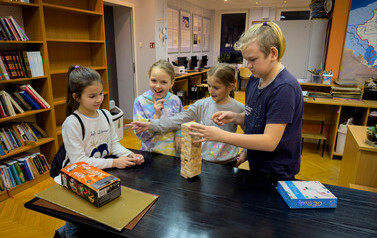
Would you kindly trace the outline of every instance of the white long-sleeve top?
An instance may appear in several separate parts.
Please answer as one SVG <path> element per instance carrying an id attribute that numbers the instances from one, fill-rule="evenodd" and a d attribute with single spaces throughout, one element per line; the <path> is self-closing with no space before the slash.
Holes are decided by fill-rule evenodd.
<path id="1" fill-rule="evenodd" d="M 68 156 L 69 162 L 67 165 L 78 162 L 83 161 L 100 169 L 112 168 L 113 159 L 104 159 L 105 156 L 109 154 L 116 155 L 117 157 L 126 156 L 132 153 L 132 152 L 122 146 L 119 142 L 114 126 L 110 112 L 103 109 L 107 116 L 110 122 L 110 126 L 103 113 L 98 110 L 98 116 L 95 118 L 88 117 L 80 113 L 76 110 L 75 112 L 81 119 L 84 125 L 85 133 L 84 139 L 82 139 L 82 129 L 79 120 L 73 115 L 68 116 L 62 126 L 62 134 L 63 140 L 67 154 L 66 159 L 63 164 L 65 163 Z"/>

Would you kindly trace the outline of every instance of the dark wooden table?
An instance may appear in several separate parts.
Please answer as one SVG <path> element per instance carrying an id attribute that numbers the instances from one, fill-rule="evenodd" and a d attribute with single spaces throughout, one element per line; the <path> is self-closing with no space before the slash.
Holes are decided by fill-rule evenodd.
<path id="1" fill-rule="evenodd" d="M 250 180 L 249 171 L 203 162 L 201 175 L 191 180 L 186 180 L 180 176 L 180 159 L 167 156 L 148 153 L 144 153 L 145 159 L 145 165 L 122 170 L 116 169 L 106 170 L 121 179 L 123 185 L 146 192 L 161 195 L 157 201 L 132 231 L 126 230 L 119 232 L 91 220 L 70 215 L 34 205 L 36 198 L 26 203 L 25 207 L 54 217 L 78 223 L 88 230 L 99 236 L 102 233 L 107 233 L 107 237 L 123 236 L 130 237 L 274 237 L 377 237 L 377 193 L 368 192 L 330 185 L 325 185 L 338 199 L 338 207 L 334 209 L 310 209 L 290 210 L 274 187 L 264 187 Z"/>

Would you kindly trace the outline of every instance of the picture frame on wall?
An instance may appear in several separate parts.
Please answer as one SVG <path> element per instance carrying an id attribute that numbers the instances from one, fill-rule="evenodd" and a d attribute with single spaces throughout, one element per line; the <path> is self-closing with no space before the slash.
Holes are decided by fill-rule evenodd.
<path id="1" fill-rule="evenodd" d="M 168 25 L 167 23 L 168 43 L 168 53 L 178 53 L 179 49 L 179 11 L 175 9 L 169 8 L 168 7 L 167 14 L 167 19 Z"/>
<path id="2" fill-rule="evenodd" d="M 192 24 L 191 13 L 184 11 L 181 10 L 180 13 L 180 52 L 190 52 L 191 50 L 191 34 Z"/>
<path id="3" fill-rule="evenodd" d="M 193 20 L 192 43 L 192 51 L 195 52 L 199 52 L 201 51 L 202 35 L 202 17 L 197 15 L 194 15 L 193 13 Z"/>
<path id="4" fill-rule="evenodd" d="M 210 49 L 210 19 L 208 18 L 203 17 L 202 20 L 202 41 L 201 43 L 202 47 L 202 51 L 204 52 L 208 52 Z"/>

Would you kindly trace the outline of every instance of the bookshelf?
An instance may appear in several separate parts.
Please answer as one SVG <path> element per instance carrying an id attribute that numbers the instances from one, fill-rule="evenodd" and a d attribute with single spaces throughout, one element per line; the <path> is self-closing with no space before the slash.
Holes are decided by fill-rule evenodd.
<path id="1" fill-rule="evenodd" d="M 61 126 L 65 119 L 67 76 L 67 70 L 70 65 L 81 65 L 93 68 L 100 74 L 104 82 L 104 101 L 102 107 L 109 110 L 109 90 L 107 72 L 105 37 L 102 0 L 67 0 L 63 1 L 57 0 L 30 0 L 30 3 L 25 3 L 6 0 L 0 0 L 0 17 L 9 16 L 4 13 L 10 12 L 14 14 L 30 41 L 0 41 L 0 50 L 17 50 L 40 51 L 42 56 L 45 75 L 37 77 L 27 77 L 0 81 L 0 90 L 6 90 L 16 85 L 29 84 L 52 106 L 47 109 L 33 110 L 14 116 L 0 119 L 0 125 L 13 122 L 29 121 L 36 122 L 50 137 L 41 139 L 36 142 L 11 151 L 7 154 L 0 157 L 0 161 L 25 152 L 33 152 L 38 151 L 45 155 L 50 164 L 62 141 L 61 134 Z M 0 201 L 5 199 L 37 183 L 42 179 L 50 177 L 45 173 L 37 178 L 17 186 L 7 191 L 0 192 Z"/>

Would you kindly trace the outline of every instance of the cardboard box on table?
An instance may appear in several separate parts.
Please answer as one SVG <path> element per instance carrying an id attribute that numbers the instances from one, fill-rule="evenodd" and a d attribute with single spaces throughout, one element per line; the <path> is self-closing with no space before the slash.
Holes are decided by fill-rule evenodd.
<path id="1" fill-rule="evenodd" d="M 336 208 L 337 204 L 337 199 L 323 184 L 318 181 L 279 181 L 277 189 L 280 194 L 290 208 Z"/>

